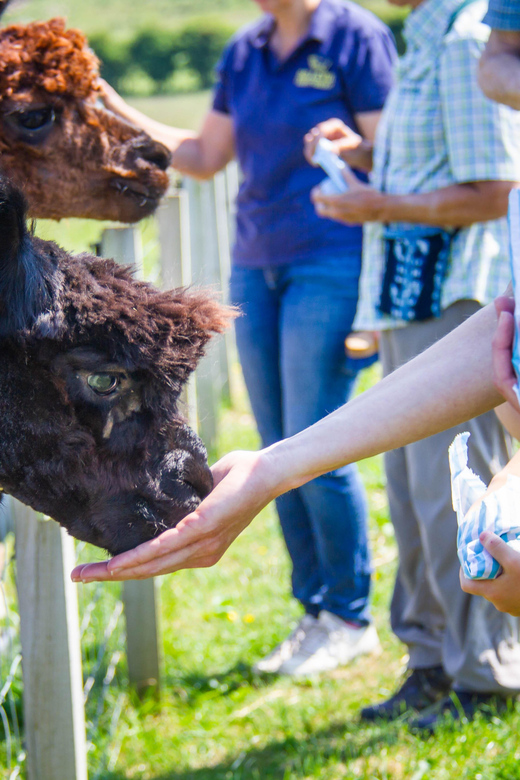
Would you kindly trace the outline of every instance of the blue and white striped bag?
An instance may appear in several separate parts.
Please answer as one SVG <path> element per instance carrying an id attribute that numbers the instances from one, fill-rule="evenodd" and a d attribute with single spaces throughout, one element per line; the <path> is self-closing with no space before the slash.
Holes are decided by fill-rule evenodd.
<path id="1" fill-rule="evenodd" d="M 486 485 L 468 466 L 468 453 L 467 442 L 470 434 L 466 432 L 457 435 L 449 449 L 453 507 L 457 515 L 458 527 L 457 547 L 459 560 L 465 576 L 470 579 L 493 579 L 497 577 L 501 568 L 497 561 L 488 553 L 479 540 L 480 533 L 485 530 L 494 532 L 516 550 L 520 552 L 520 477 L 509 476 L 505 485 L 498 490 L 490 494 L 476 507 L 472 508 L 474 504 L 486 491 Z"/>

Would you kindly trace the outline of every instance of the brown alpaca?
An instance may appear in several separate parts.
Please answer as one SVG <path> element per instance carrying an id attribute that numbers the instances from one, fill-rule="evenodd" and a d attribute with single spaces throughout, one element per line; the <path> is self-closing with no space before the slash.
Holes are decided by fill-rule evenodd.
<path id="1" fill-rule="evenodd" d="M 164 146 L 154 141 L 145 133 L 104 108 L 100 97 L 98 62 L 81 31 L 66 29 L 63 19 L 53 19 L 46 22 L 11 25 L 0 30 L 0 170 L 25 192 L 31 216 L 41 218 L 79 217 L 134 222 L 152 213 L 168 186 L 169 152 Z M 0 15 L 8 3 L 0 1 Z"/>
<path id="2" fill-rule="evenodd" d="M 5 179 L 0 179 L 0 489 L 59 521 L 73 535 L 117 554 L 155 536 L 191 512 L 211 489 L 212 481 L 201 440 L 187 426 L 177 409 L 180 390 L 202 354 L 211 333 L 223 331 L 232 313 L 204 293 L 182 290 L 163 292 L 133 278 L 129 270 L 112 261 L 85 254 L 73 257 L 53 243 L 36 238 L 26 229 L 24 197 Z"/>

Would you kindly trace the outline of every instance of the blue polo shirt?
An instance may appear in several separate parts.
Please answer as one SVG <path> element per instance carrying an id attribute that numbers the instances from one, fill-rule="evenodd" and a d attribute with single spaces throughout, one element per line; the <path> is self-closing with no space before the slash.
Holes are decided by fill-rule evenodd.
<path id="1" fill-rule="evenodd" d="M 214 110 L 228 114 L 233 119 L 236 153 L 243 177 L 237 200 L 237 231 L 233 257 L 236 264 L 256 268 L 341 255 L 344 250 L 361 250 L 361 227 L 345 225 L 317 217 L 309 193 L 325 176 L 324 172 L 310 165 L 303 156 L 303 136 L 319 122 L 336 116 L 356 130 L 354 114 L 381 109 L 392 83 L 392 68 L 396 55 L 392 34 L 380 20 L 362 7 L 342 0 L 322 0 L 312 16 L 309 31 L 286 61 L 278 61 L 268 44 L 276 23 L 270 15 L 243 29 L 230 41 L 217 68 L 218 79 L 213 102 Z"/>

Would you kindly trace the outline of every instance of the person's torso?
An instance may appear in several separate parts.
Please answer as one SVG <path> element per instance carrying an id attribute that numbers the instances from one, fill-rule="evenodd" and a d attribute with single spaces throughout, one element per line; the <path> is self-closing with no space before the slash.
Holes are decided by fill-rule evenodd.
<path id="1" fill-rule="evenodd" d="M 228 109 L 234 125 L 236 153 L 243 177 L 237 201 L 237 232 L 234 259 L 239 264 L 257 266 L 272 265 L 339 253 L 343 247 L 361 247 L 361 227 L 351 227 L 318 218 L 310 199 L 310 190 L 326 177 L 323 171 L 310 165 L 304 157 L 304 136 L 316 124 L 335 116 L 356 131 L 354 112 L 348 101 L 348 92 L 341 66 L 341 59 L 345 50 L 345 30 L 339 29 L 325 41 L 306 37 L 287 59 L 280 62 L 272 52 L 267 40 L 261 46 L 253 33 L 237 42 L 232 53 L 233 60 L 227 74 Z"/>

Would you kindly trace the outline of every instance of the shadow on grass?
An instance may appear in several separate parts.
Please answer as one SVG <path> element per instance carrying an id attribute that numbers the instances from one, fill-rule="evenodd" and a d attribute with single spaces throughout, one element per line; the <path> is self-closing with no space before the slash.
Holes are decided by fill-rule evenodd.
<path id="1" fill-rule="evenodd" d="M 321 772 L 330 762 L 347 764 L 360 757 L 375 753 L 396 743 L 400 736 L 400 726 L 393 724 L 365 727 L 354 721 L 345 721 L 330 724 L 325 728 L 316 730 L 301 738 L 289 737 L 271 742 L 263 747 L 244 750 L 213 766 L 194 769 L 174 769 L 154 776 L 146 775 L 153 780 L 264 780 L 268 778 L 282 780 L 286 777 L 308 777 L 317 776 L 314 771 Z M 127 775 L 120 772 L 101 775 L 100 780 L 127 780 Z M 131 774 L 136 780 L 140 776 Z"/>
<path id="2" fill-rule="evenodd" d="M 249 664 L 240 661 L 224 672 L 206 675 L 196 672 L 189 674 L 183 674 L 178 676 L 168 675 L 164 682 L 164 690 L 182 690 L 184 694 L 183 699 L 193 706 L 200 699 L 211 697 L 227 696 L 238 689 L 245 687 L 259 689 L 272 686 L 276 679 L 271 675 L 261 675 L 254 672 Z"/>

